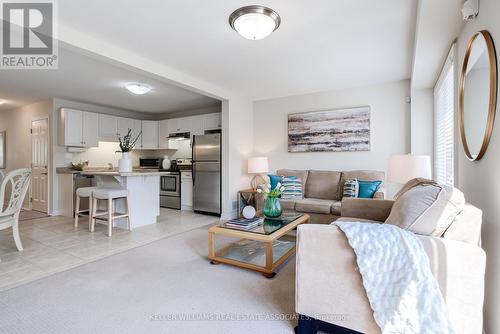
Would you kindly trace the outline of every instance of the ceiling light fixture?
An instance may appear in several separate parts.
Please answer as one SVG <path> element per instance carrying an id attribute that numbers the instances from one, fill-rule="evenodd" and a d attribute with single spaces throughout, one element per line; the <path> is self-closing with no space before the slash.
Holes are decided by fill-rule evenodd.
<path id="1" fill-rule="evenodd" d="M 130 83 L 125 85 L 126 86 L 124 87 L 132 93 L 138 95 L 142 95 L 148 93 L 153 88 L 150 86 L 145 84 L 135 83 Z"/>
<path id="2" fill-rule="evenodd" d="M 242 36 L 251 40 L 259 40 L 265 38 L 279 27 L 281 22 L 281 19 L 277 12 L 267 7 L 258 5 L 252 5 L 239 8 L 232 13 L 229 18 L 229 25 Z"/>
<path id="3" fill-rule="evenodd" d="M 6 102 L 5 100 L 1 100 L 0 98 L 0 105 L 7 103 Z"/>

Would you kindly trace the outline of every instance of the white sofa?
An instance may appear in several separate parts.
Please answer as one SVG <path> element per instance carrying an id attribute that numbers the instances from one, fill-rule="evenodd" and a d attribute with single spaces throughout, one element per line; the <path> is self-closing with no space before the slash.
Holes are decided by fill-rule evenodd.
<path id="1" fill-rule="evenodd" d="M 320 329 L 328 333 L 381 333 L 375 321 L 362 282 L 361 274 L 357 271 L 356 257 L 344 234 L 336 225 L 317 225 L 299 225 L 298 234 L 296 280 L 296 311 L 300 316 L 297 334 L 308 334 L 315 333 Z M 458 215 L 442 237 L 418 236 L 428 254 L 432 271 L 439 284 L 448 309 L 450 319 L 457 334 L 482 334 L 482 312 L 484 293 L 484 279 L 486 256 L 480 245 L 482 214 L 480 210 L 470 205 L 465 205 L 463 211 Z M 379 200 L 343 199 L 340 221 L 363 221 L 375 223 L 382 223 L 391 211 L 391 201 Z M 363 212 L 362 217 L 356 218 L 357 212 Z"/>

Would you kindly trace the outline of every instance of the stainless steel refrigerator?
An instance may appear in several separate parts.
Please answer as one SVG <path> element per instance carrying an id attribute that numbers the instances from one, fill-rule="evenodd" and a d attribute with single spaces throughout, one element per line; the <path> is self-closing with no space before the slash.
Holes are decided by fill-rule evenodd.
<path id="1" fill-rule="evenodd" d="M 196 211 L 221 215 L 221 133 L 216 134 L 196 135 L 193 138 L 192 148 L 193 152 L 192 160 L 193 174 L 193 209 Z"/>

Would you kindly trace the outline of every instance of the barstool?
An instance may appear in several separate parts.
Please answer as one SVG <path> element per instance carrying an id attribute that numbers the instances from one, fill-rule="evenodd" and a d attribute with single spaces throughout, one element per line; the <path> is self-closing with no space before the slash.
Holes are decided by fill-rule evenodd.
<path id="1" fill-rule="evenodd" d="M 77 228 L 78 224 L 79 216 L 83 216 L 82 213 L 87 213 L 89 220 L 89 231 L 91 227 L 92 200 L 92 195 L 93 191 L 97 189 L 97 187 L 82 187 L 77 189 L 76 194 L 76 199 L 74 216 L 75 218 L 74 223 L 74 227 Z M 87 210 L 80 210 L 80 202 L 81 198 L 89 198 L 89 209 Z"/>
<path id="2" fill-rule="evenodd" d="M 131 230 L 130 217 L 128 198 L 129 192 L 127 189 L 99 188 L 97 188 L 93 193 L 92 197 L 93 199 L 91 219 L 91 227 L 90 231 L 94 232 L 96 217 L 107 216 L 108 226 L 108 236 L 112 236 L 112 231 L 114 220 L 120 218 L 127 218 L 127 226 L 129 231 Z M 115 210 L 115 206 L 113 201 L 119 199 L 125 199 L 126 214 L 116 215 Z M 98 200 L 108 200 L 108 210 L 97 214 Z"/>

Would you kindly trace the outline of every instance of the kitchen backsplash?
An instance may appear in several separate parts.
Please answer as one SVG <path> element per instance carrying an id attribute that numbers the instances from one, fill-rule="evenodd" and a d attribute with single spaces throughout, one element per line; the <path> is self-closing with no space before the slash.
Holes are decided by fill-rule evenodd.
<path id="1" fill-rule="evenodd" d="M 79 153 L 65 153 L 67 166 L 70 162 L 89 161 L 89 167 L 106 167 L 110 162 L 116 167 L 121 156 L 121 152 L 115 152 L 119 150 L 119 143 L 109 142 L 99 142 L 99 146 L 94 148 L 89 148 L 87 151 Z M 139 166 L 139 158 L 157 158 L 164 157 L 166 154 L 170 159 L 183 158 L 191 158 L 192 155 L 190 141 L 187 140 L 179 142 L 179 149 L 175 150 L 160 149 L 158 150 L 133 150 L 130 154 L 133 164 L 133 166 Z"/>

